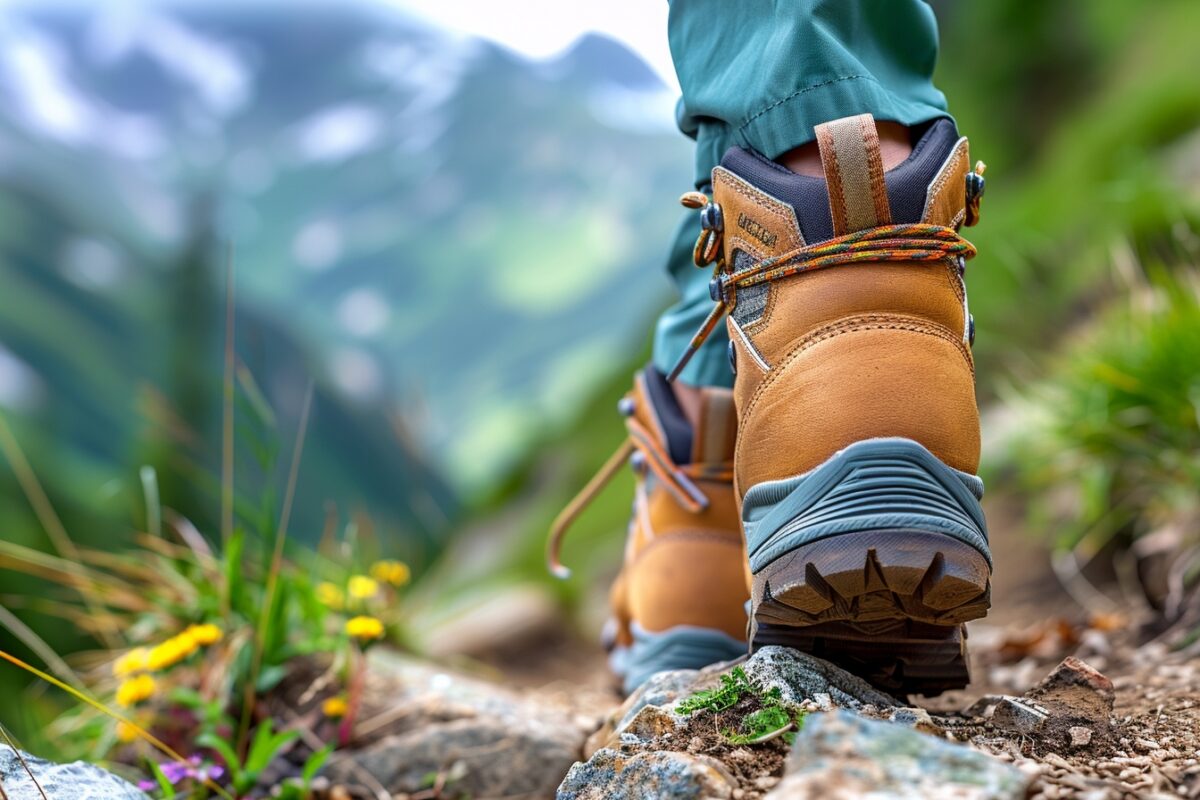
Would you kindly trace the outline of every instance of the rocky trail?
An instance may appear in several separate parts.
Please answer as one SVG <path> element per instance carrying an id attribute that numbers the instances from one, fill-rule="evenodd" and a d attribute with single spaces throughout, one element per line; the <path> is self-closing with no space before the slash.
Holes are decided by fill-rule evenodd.
<path id="1" fill-rule="evenodd" d="M 1001 543 L 998 561 L 1012 565 L 997 576 L 995 613 L 970 630 L 975 681 L 968 691 L 908 700 L 890 697 L 825 661 L 778 648 L 765 648 L 739 667 L 754 688 L 725 709 L 680 712 L 696 694 L 719 688 L 737 664 L 660 675 L 622 703 L 610 687 L 599 648 L 552 631 L 530 636 L 492 653 L 493 681 L 438 672 L 434 677 L 398 660 L 375 674 L 393 673 L 402 699 L 381 689 L 408 732 L 380 737 L 361 754 L 345 757 L 329 776 L 353 787 L 355 769 L 367 769 L 390 791 L 413 798 L 498 797 L 621 798 L 935 798 L 1200 798 L 1200 654 L 1196 646 L 1172 649 L 1163 641 L 1151 641 L 1133 616 L 1089 611 L 1071 600 L 1031 541 Z M 775 688 L 784 707 L 802 715 L 799 726 L 753 742 L 733 742 L 763 705 L 758 696 Z M 406 776 L 382 766 L 409 764 Z M 360 789 L 349 796 L 379 797 Z"/>
<path id="2" fill-rule="evenodd" d="M 1200 798 L 1200 645 L 1154 634 L 1143 611 L 1085 607 L 1072 600 L 1033 541 L 1013 538 L 998 540 L 992 615 L 969 628 L 974 681 L 968 690 L 931 698 L 893 698 L 826 661 L 774 646 L 736 663 L 657 675 L 627 700 L 615 693 L 598 646 L 575 636 L 556 618 L 532 626 L 525 608 L 520 636 L 513 636 L 489 610 L 495 645 L 469 660 L 424 661 L 384 649 L 373 650 L 352 747 L 336 753 L 314 786 L 319 800 L 608 799 L 836 800 L 840 798 L 1013 798 L 1093 800 Z M 30 760 L 52 800 L 144 796 L 130 786 L 114 789 L 115 778 L 89 765 L 57 766 Z M 43 800 L 12 752 L 0 746 L 0 782 L 7 800 Z M 295 693 L 278 698 L 277 716 L 284 721 L 318 713 L 313 674 L 296 680 Z"/>
<path id="3" fill-rule="evenodd" d="M 994 537 L 997 569 L 990 617 L 969 627 L 974 681 L 968 690 L 930 698 L 892 698 L 825 661 L 778 648 L 766 648 L 739 666 L 753 687 L 726 709 L 681 712 L 698 693 L 718 689 L 737 664 L 659 675 L 623 703 L 611 687 L 600 648 L 550 627 L 504 643 L 484 658 L 493 674 L 481 679 L 438 673 L 444 692 L 410 672 L 403 685 L 404 732 L 380 737 L 360 755 L 345 757 L 328 777 L 344 781 L 352 797 L 383 797 L 354 787 L 353 770 L 367 767 L 395 797 L 423 798 L 481 797 L 636 798 L 991 798 L 1114 800 L 1129 798 L 1200 798 L 1200 646 L 1180 647 L 1154 638 L 1146 608 L 1116 611 L 1111 604 L 1086 607 L 1068 595 L 1036 540 L 1015 533 Z M 764 710 L 760 696 L 773 690 L 799 724 L 785 731 L 762 731 L 758 741 L 745 742 L 747 723 Z M 997 530 L 1020 531 L 1016 511 L 1000 502 L 988 510 Z M 379 764 L 411 764 L 405 777 L 379 768 Z"/>

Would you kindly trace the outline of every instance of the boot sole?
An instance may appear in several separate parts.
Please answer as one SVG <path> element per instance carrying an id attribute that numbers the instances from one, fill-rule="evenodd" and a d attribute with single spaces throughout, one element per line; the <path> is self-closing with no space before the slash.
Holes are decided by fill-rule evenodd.
<path id="1" fill-rule="evenodd" d="M 930 695 L 966 686 L 970 679 L 963 623 L 984 617 L 990 605 L 990 561 L 982 512 L 978 503 L 983 488 L 978 479 L 946 467 L 918 443 L 904 439 L 874 439 L 851 445 L 805 476 L 753 487 L 746 495 L 743 511 L 752 572 L 750 650 L 769 645 L 789 646 L 823 657 L 894 693 Z"/>
<path id="2" fill-rule="evenodd" d="M 990 569 L 985 559 L 973 548 L 942 534 L 916 531 L 875 531 L 845 534 L 803 546 L 771 563 L 752 578 L 751 651 L 770 644 L 792 647 L 832 661 L 884 689 L 897 693 L 930 695 L 965 687 L 970 681 L 964 622 L 984 617 L 990 605 Z"/>

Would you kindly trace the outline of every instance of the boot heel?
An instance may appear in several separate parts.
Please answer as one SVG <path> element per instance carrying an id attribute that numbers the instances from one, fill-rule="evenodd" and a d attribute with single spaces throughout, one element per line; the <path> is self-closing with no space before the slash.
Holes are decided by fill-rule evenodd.
<path id="1" fill-rule="evenodd" d="M 983 515 L 978 502 L 983 487 L 978 478 L 948 468 L 918 443 L 904 439 L 873 439 L 850 446 L 804 476 L 753 487 L 745 496 L 743 514 L 752 575 L 751 649 L 779 643 L 823 655 L 853 669 L 886 688 L 923 693 L 961 687 L 969 681 L 961 623 L 983 617 L 990 605 L 991 564 Z"/>

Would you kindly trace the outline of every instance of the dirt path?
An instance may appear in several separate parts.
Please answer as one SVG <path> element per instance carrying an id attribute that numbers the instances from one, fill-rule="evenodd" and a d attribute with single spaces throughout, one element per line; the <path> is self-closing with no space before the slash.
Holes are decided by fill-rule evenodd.
<path id="1" fill-rule="evenodd" d="M 1034 776 L 1032 799 L 1125 800 L 1135 798 L 1200 798 L 1200 651 L 1172 651 L 1163 643 L 1145 643 L 1138 611 L 1097 614 L 1075 602 L 1056 577 L 1046 548 L 1022 528 L 1020 510 L 1005 497 L 991 499 L 987 507 L 996 567 L 993 586 L 993 609 L 987 619 L 970 625 L 973 682 L 966 690 L 912 701 L 934 713 L 953 715 L 975 705 L 976 712 L 1000 695 L 1024 695 L 1068 655 L 1077 655 L 1112 680 L 1113 716 L 1106 734 L 1070 737 L 1067 724 L 1054 738 L 992 722 L 959 735 Z M 538 632 L 529 639 L 489 655 L 488 661 L 507 683 L 598 715 L 620 703 L 600 648 L 593 640 L 557 628 Z"/>

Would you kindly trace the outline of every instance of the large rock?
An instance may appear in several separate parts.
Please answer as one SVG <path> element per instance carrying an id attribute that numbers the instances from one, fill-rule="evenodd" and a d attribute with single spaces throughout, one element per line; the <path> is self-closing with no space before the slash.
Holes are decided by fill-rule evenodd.
<path id="1" fill-rule="evenodd" d="M 987 725 L 983 720 L 935 716 L 922 709 L 907 707 L 833 664 L 789 648 L 766 647 L 738 664 L 723 664 L 701 670 L 663 673 L 652 678 L 612 715 L 590 744 L 596 750 L 589 761 L 575 765 L 559 789 L 558 800 L 734 798 L 773 798 L 777 800 L 832 800 L 867 797 L 877 800 L 894 800 L 954 797 L 963 800 L 1014 800 L 1025 796 L 1026 780 L 1013 766 L 967 745 L 952 743 L 944 738 L 952 726 L 964 734 Z M 739 743 L 728 735 L 760 707 L 762 695 L 777 689 L 783 707 L 806 713 L 794 745 L 789 749 L 782 729 L 753 744 Z M 755 689 L 744 690 L 740 701 L 719 711 L 701 710 L 685 716 L 678 712 L 679 701 L 720 685 L 720 676 L 739 664 Z"/>
<path id="2" fill-rule="evenodd" d="M 528 695 L 381 649 L 372 652 L 363 704 L 355 730 L 355 749 L 335 754 L 324 773 L 335 783 L 364 786 L 376 782 L 393 794 L 414 793 L 429 786 L 431 774 L 449 778 L 452 784 L 445 796 L 550 798 L 573 763 L 580 758 L 586 734 L 597 726 L 599 719 L 582 717 L 570 705 Z"/>
<path id="3" fill-rule="evenodd" d="M 871 720 L 843 711 L 808 716 L 788 758 L 784 780 L 767 796 L 768 800 L 846 800 L 869 797 L 873 800 L 926 800 L 950 796 L 959 800 L 1017 800 L 1026 796 L 1027 781 L 1019 770 L 993 757 L 960 744 L 954 744 L 890 722 Z"/>
<path id="4" fill-rule="evenodd" d="M 748 677 L 759 682 L 767 689 L 778 687 L 781 691 L 783 701 L 798 705 L 811 701 L 823 706 L 831 705 L 855 710 L 869 705 L 882 710 L 900 705 L 895 699 L 874 688 L 864 680 L 823 659 L 785 647 L 769 646 L 758 651 L 743 665 Z"/>
<path id="5" fill-rule="evenodd" d="M 875 689 L 861 679 L 822 659 L 788 648 L 770 646 L 761 649 L 747 659 L 714 665 L 698 670 L 678 670 L 658 673 L 652 676 L 627 699 L 589 740 L 585 752 L 586 756 L 614 742 L 647 706 L 666 708 L 698 691 L 718 685 L 720 675 L 739 663 L 750 678 L 768 689 L 779 687 L 784 702 L 800 707 L 825 710 L 835 707 L 854 709 L 869 708 L 880 711 L 899 707 L 895 699 Z"/>
<path id="6" fill-rule="evenodd" d="M 146 795 L 124 780 L 96 766 L 83 762 L 57 764 L 26 754 L 21 754 L 25 763 L 11 747 L 0 745 L 0 786 L 8 800 L 43 800 L 47 797 L 53 800 L 148 800 Z"/>
<path id="7" fill-rule="evenodd" d="M 650 797 L 665 800 L 721 800 L 732 797 L 737 786 L 734 779 L 720 762 L 710 757 L 670 751 L 626 753 L 611 749 L 601 749 L 586 762 L 576 763 L 558 790 L 558 800 L 645 800 Z"/>
<path id="8" fill-rule="evenodd" d="M 716 665 L 700 670 L 682 670 L 656 674 L 615 711 L 589 743 L 590 760 L 575 765 L 559 789 L 559 800 L 591 800 L 595 798 L 660 798 L 757 797 L 776 782 L 788 749 L 782 737 L 752 746 L 734 745 L 719 732 L 724 726 L 737 727 L 737 717 L 720 723 L 704 710 L 685 717 L 677 712 L 679 702 L 701 691 L 719 686 L 721 675 L 740 665 L 749 680 L 766 693 L 778 688 L 780 702 L 798 712 L 844 708 L 875 716 L 894 717 L 902 724 L 895 727 L 917 737 L 912 728 L 932 726 L 927 712 L 900 707 L 899 702 L 838 667 L 813 656 L 787 648 L 766 647 L 741 662 Z"/>

